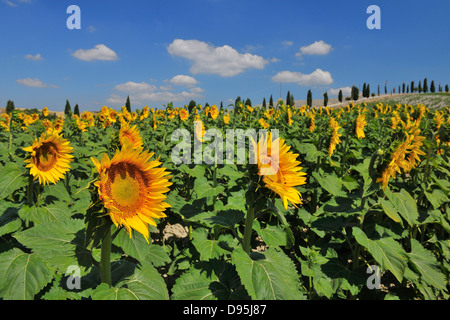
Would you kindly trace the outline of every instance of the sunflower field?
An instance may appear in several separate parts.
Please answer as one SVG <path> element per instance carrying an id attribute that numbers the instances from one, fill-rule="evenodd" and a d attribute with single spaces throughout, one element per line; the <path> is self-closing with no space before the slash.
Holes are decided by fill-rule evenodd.
<path id="1" fill-rule="evenodd" d="M 438 109 L 423 105 L 372 103 L 333 108 L 326 107 L 286 106 L 281 99 L 276 106 L 265 109 L 237 104 L 224 109 L 213 106 L 144 108 L 132 112 L 104 107 L 98 112 L 53 118 L 46 108 L 36 114 L 18 110 L 0 117 L 0 300 L 84 300 L 273 300 L 372 299 L 445 300 L 449 298 L 450 226 L 450 107 Z M 259 134 L 223 148 L 225 142 L 207 138 L 209 132 L 229 138 L 230 134 L 252 130 Z M 249 153 L 258 148 L 266 153 L 256 153 L 255 161 L 251 163 Z M 277 152 L 277 162 L 266 161 Z M 173 155 L 181 149 L 182 161 Z M 249 151 L 242 158 L 239 148 Z"/>

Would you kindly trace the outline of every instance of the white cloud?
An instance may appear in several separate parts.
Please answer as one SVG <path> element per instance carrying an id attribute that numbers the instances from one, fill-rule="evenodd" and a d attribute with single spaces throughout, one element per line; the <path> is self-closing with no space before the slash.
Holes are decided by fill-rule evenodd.
<path id="1" fill-rule="evenodd" d="M 159 102 L 157 103 L 178 102 L 194 99 L 203 98 L 202 92 L 205 91 L 201 88 L 193 86 L 188 90 L 180 92 L 173 92 L 173 88 L 171 85 L 158 87 L 154 85 L 144 82 L 138 83 L 130 81 L 125 83 L 117 85 L 113 88 L 116 90 L 124 93 L 130 96 L 131 103 L 142 106 L 151 103 Z M 127 98 L 116 93 L 113 93 L 107 100 L 108 103 L 116 105 L 123 105 Z"/>
<path id="2" fill-rule="evenodd" d="M 49 87 L 54 88 L 58 88 L 58 86 L 54 85 L 48 85 L 44 83 L 44 82 L 37 78 L 23 78 L 25 79 L 20 79 L 16 80 L 17 83 L 25 86 L 39 88 L 45 88 Z"/>
<path id="3" fill-rule="evenodd" d="M 185 75 L 177 75 L 175 76 L 169 80 L 170 83 L 174 85 L 179 86 L 191 87 L 196 85 L 199 83 L 195 78 Z"/>
<path id="4" fill-rule="evenodd" d="M 111 61 L 118 60 L 118 56 L 117 55 L 113 50 L 102 44 L 98 44 L 92 49 L 78 49 L 71 55 L 78 59 L 86 61 L 100 60 L 105 61 Z"/>
<path id="5" fill-rule="evenodd" d="M 31 3 L 31 0 L 18 0 L 15 2 L 19 2 L 17 3 L 16 3 L 13 1 L 8 0 L 4 0 L 2 1 L 8 5 L 8 6 L 12 7 L 16 7 L 18 6 L 18 3 L 27 3 Z"/>
<path id="6" fill-rule="evenodd" d="M 338 95 L 340 90 L 342 90 L 343 96 L 350 96 L 351 94 L 351 87 L 343 87 L 335 89 L 330 89 L 328 92 L 329 95 L 332 96 L 336 96 Z"/>
<path id="7" fill-rule="evenodd" d="M 34 55 L 34 56 L 30 54 L 25 55 L 25 58 L 29 60 L 36 61 L 44 60 L 41 55 L 42 54 L 37 53 L 39 54 Z"/>
<path id="8" fill-rule="evenodd" d="M 308 46 L 304 46 L 300 48 L 300 52 L 296 53 L 296 57 L 300 57 L 303 55 L 325 55 L 329 54 L 332 49 L 331 45 L 326 43 L 322 40 L 318 41 L 316 41 Z"/>
<path id="9" fill-rule="evenodd" d="M 123 84 L 116 85 L 115 88 L 116 90 L 129 93 L 133 93 L 146 92 L 153 91 L 157 89 L 157 87 L 153 85 L 144 82 L 138 83 L 130 81 Z"/>
<path id="10" fill-rule="evenodd" d="M 272 81 L 276 82 L 289 83 L 296 83 L 301 86 L 329 85 L 334 81 L 331 75 L 328 71 L 324 71 L 318 68 L 313 72 L 309 74 L 305 74 L 298 72 L 284 71 L 278 72 L 273 78 L 272 76 Z"/>
<path id="11" fill-rule="evenodd" d="M 292 46 L 293 44 L 293 42 L 291 41 L 284 41 L 281 43 L 285 46 Z"/>
<path id="12" fill-rule="evenodd" d="M 268 62 L 263 57 L 248 53 L 242 54 L 230 46 L 226 45 L 219 47 L 215 47 L 202 41 L 194 40 L 189 40 L 175 39 L 167 48 L 169 54 L 185 58 L 193 62 L 190 72 L 194 74 L 216 74 L 225 77 L 231 77 L 239 74 L 250 68 L 263 69 Z"/>

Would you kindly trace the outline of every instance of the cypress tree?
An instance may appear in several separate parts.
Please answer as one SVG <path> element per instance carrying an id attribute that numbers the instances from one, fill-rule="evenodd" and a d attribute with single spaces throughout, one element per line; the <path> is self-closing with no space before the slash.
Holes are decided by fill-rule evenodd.
<path id="1" fill-rule="evenodd" d="M 342 102 L 343 100 L 343 95 L 342 90 L 339 90 L 338 97 L 339 102 Z"/>
<path id="2" fill-rule="evenodd" d="M 128 95 L 127 98 L 126 104 L 125 106 L 129 113 L 130 112 L 131 114 L 131 108 L 130 99 Z"/>
<path id="3" fill-rule="evenodd" d="M 363 97 L 367 97 L 366 94 L 367 94 L 366 87 L 366 83 L 363 84 L 362 95 Z"/>
<path id="4" fill-rule="evenodd" d="M 66 100 L 65 110 L 64 113 L 66 116 L 70 116 L 72 115 L 71 108 L 70 104 L 68 100 Z"/>
<path id="5" fill-rule="evenodd" d="M 189 113 L 192 113 L 194 109 L 196 106 L 196 102 L 193 100 L 192 99 L 189 103 L 188 108 Z"/>
<path id="6" fill-rule="evenodd" d="M 424 93 L 427 93 L 428 91 L 427 77 L 426 79 L 425 77 L 423 85 L 423 89 Z"/>
<path id="7" fill-rule="evenodd" d="M 326 91 L 323 95 L 324 97 L 324 102 L 323 103 L 325 107 L 327 106 L 328 102 L 328 95 Z"/>
<path id="8" fill-rule="evenodd" d="M 78 104 L 76 104 L 74 108 L 74 113 L 75 115 L 80 116 L 80 113 Z"/>
<path id="9" fill-rule="evenodd" d="M 288 104 L 292 107 L 296 106 L 295 105 L 295 101 L 294 96 L 292 93 L 290 96 L 290 104 Z"/>
<path id="10" fill-rule="evenodd" d="M 385 84 L 385 94 L 387 94 L 387 86 Z"/>
<path id="11" fill-rule="evenodd" d="M 411 81 L 410 88 L 411 93 L 414 93 L 414 88 L 415 90 L 414 85 L 414 81 Z"/>
<path id="12" fill-rule="evenodd" d="M 312 106 L 312 95 L 311 90 L 308 90 L 307 97 L 307 106 L 311 108 Z"/>
<path id="13" fill-rule="evenodd" d="M 6 109 L 6 113 L 11 115 L 13 112 L 15 108 L 14 102 L 12 100 L 8 100 L 7 102 Z"/>
<path id="14" fill-rule="evenodd" d="M 370 84 L 367 84 L 366 89 L 366 97 L 369 98 L 370 96 Z"/>
<path id="15" fill-rule="evenodd" d="M 271 94 L 269 101 L 269 107 L 273 108 L 273 99 Z"/>
<path id="16" fill-rule="evenodd" d="M 352 87 L 352 100 L 356 101 L 357 100 L 359 99 L 359 89 L 357 87 L 353 86 Z"/>
<path id="17" fill-rule="evenodd" d="M 405 91 L 406 86 L 404 82 L 402 85 L 402 92 L 404 95 Z"/>
<path id="18" fill-rule="evenodd" d="M 432 80 L 431 83 L 430 88 L 430 92 L 433 93 L 435 92 L 435 87 L 434 80 Z"/>
<path id="19" fill-rule="evenodd" d="M 291 100 L 290 95 L 290 93 L 288 89 L 286 100 L 286 105 L 290 105 Z"/>
<path id="20" fill-rule="evenodd" d="M 419 94 L 420 93 L 422 92 L 422 88 L 421 81 L 419 81 L 418 90 Z"/>
<path id="21" fill-rule="evenodd" d="M 445 87 L 445 92 L 448 93 L 449 91 L 449 87 L 447 83 Z"/>
<path id="22" fill-rule="evenodd" d="M 378 85 L 377 90 L 378 96 L 380 96 L 380 85 Z"/>
<path id="23" fill-rule="evenodd" d="M 265 96 L 263 99 L 262 108 L 267 109 Z"/>
<path id="24" fill-rule="evenodd" d="M 220 105 L 220 109 L 218 110 L 223 111 L 223 102 L 221 101 Z"/>

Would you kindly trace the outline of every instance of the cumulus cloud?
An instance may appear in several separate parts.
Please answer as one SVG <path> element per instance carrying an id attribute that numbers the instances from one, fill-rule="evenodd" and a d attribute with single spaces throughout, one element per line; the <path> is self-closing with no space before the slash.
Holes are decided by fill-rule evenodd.
<path id="1" fill-rule="evenodd" d="M 144 82 L 139 83 L 130 81 L 125 83 L 117 85 L 113 88 L 117 91 L 123 92 L 125 95 L 123 96 L 117 93 L 113 93 L 107 100 L 108 103 L 116 105 L 123 105 L 126 100 L 126 95 L 130 96 L 130 100 L 134 103 L 140 105 L 145 105 L 151 103 L 166 103 L 170 101 L 175 102 L 179 102 L 187 100 L 203 98 L 203 89 L 201 88 L 190 85 L 190 89 L 179 92 L 174 92 L 172 86 L 160 86 L 160 87 Z M 175 79 L 181 79 L 180 77 Z"/>
<path id="2" fill-rule="evenodd" d="M 285 71 L 278 72 L 275 76 L 272 77 L 272 81 L 276 82 L 287 83 L 296 83 L 301 86 L 327 85 L 331 84 L 334 81 L 331 75 L 328 71 L 324 71 L 319 68 L 309 74 L 304 74 L 299 72 Z"/>
<path id="3" fill-rule="evenodd" d="M 351 94 L 351 87 L 343 87 L 335 89 L 330 89 L 328 92 L 329 95 L 332 96 L 336 96 L 338 95 L 340 90 L 342 90 L 343 96 L 350 96 Z"/>
<path id="4" fill-rule="evenodd" d="M 154 91 L 158 88 L 154 85 L 150 84 L 144 82 L 138 83 L 130 81 L 125 83 L 114 86 L 116 90 L 129 93 L 134 93 L 145 92 Z"/>
<path id="5" fill-rule="evenodd" d="M 194 78 L 190 76 L 186 75 L 177 75 L 175 76 L 169 80 L 170 83 L 176 86 L 179 86 L 192 87 L 198 84 L 199 82 Z"/>
<path id="6" fill-rule="evenodd" d="M 303 55 L 325 55 L 329 54 L 332 49 L 331 45 L 326 43 L 322 40 L 318 41 L 316 41 L 308 46 L 304 46 L 300 48 L 300 52 L 296 53 L 296 57 L 300 57 Z"/>
<path id="7" fill-rule="evenodd" d="M 54 88 L 58 88 L 58 86 L 52 84 L 48 85 L 44 83 L 44 82 L 37 78 L 26 78 L 22 79 L 18 79 L 15 81 L 19 84 L 30 87 L 41 88 L 45 88 L 49 87 Z"/>
<path id="8" fill-rule="evenodd" d="M 247 69 L 255 68 L 256 69 L 263 69 L 268 62 L 260 56 L 248 53 L 242 54 L 230 46 L 226 45 L 219 47 L 215 47 L 202 41 L 194 40 L 189 40 L 175 39 L 167 48 L 168 52 L 173 56 L 177 56 L 185 58 L 193 62 L 190 72 L 193 74 L 216 74 L 225 77 L 229 77 L 237 75 L 243 72 Z"/>
<path id="9" fill-rule="evenodd" d="M 33 55 L 29 54 L 25 55 L 25 58 L 29 60 L 36 61 L 44 60 L 42 56 L 38 53 L 39 54 Z"/>
<path id="10" fill-rule="evenodd" d="M 96 60 L 109 61 L 119 60 L 117 55 L 114 51 L 103 44 L 99 44 L 94 47 L 95 48 L 89 49 L 78 49 L 71 55 L 78 59 L 85 61 L 92 61 Z"/>

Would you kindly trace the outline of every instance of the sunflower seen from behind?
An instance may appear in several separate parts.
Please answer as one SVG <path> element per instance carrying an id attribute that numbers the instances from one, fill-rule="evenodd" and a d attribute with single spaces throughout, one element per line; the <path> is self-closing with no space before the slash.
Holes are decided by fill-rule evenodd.
<path id="1" fill-rule="evenodd" d="M 173 184 L 169 181 L 170 175 L 166 168 L 160 167 L 161 162 L 157 160 L 149 160 L 154 154 L 141 149 L 133 150 L 131 144 L 127 144 L 120 151 L 118 149 L 111 160 L 105 153 L 100 162 L 94 158 L 90 158 L 96 167 L 99 174 L 99 180 L 94 183 L 98 190 L 98 194 L 112 221 L 116 227 L 124 226 L 129 233 L 131 239 L 133 229 L 141 233 L 148 242 L 149 236 L 148 224 L 156 226 L 155 219 L 160 219 L 166 217 L 164 210 L 171 206 L 165 202 L 166 197 L 165 193 L 169 191 L 169 187 Z"/>
<path id="2" fill-rule="evenodd" d="M 51 183 L 55 184 L 62 179 L 64 179 L 65 175 L 70 169 L 70 164 L 73 158 L 72 153 L 73 149 L 70 145 L 70 142 L 62 137 L 57 131 L 53 131 L 51 134 L 43 133 L 40 138 L 35 140 L 32 145 L 22 149 L 25 151 L 31 153 L 31 157 L 25 160 L 26 167 L 30 169 L 30 173 L 34 178 L 34 180 L 39 179 L 39 183 L 45 185 Z"/>

